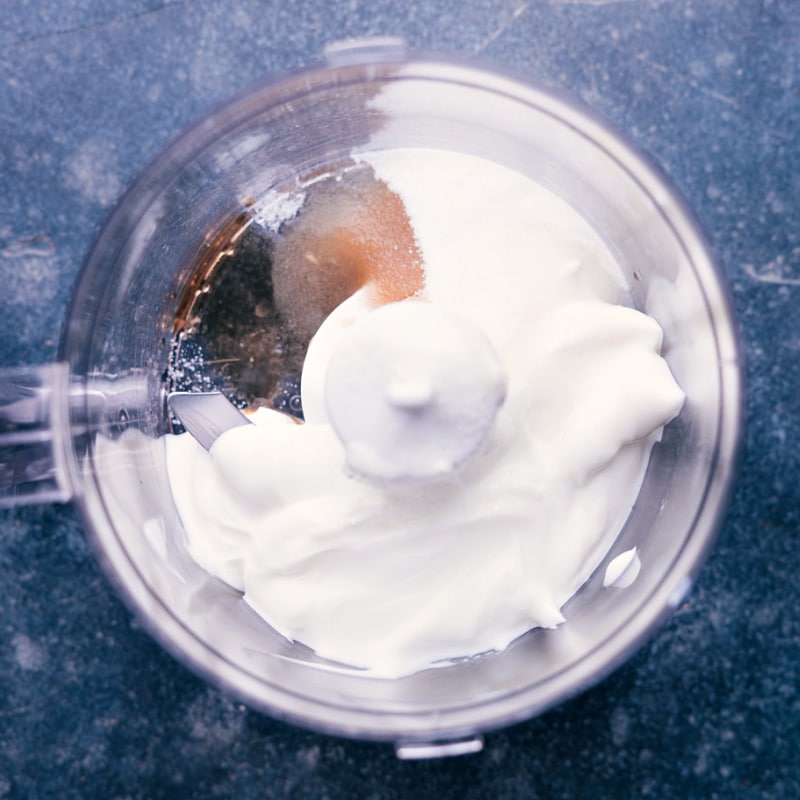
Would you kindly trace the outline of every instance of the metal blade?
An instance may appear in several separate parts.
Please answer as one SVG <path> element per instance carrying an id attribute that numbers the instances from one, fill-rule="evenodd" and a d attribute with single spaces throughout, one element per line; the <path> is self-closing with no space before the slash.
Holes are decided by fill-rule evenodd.
<path id="1" fill-rule="evenodd" d="M 231 428 L 253 423 L 220 392 L 195 393 L 187 392 L 173 392 L 168 395 L 168 405 L 186 429 L 207 451 L 220 435 Z"/>

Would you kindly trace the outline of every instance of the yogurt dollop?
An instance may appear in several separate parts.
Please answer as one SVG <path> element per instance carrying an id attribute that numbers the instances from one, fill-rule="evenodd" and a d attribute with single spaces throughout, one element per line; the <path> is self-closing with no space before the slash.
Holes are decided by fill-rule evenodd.
<path id="1" fill-rule="evenodd" d="M 320 656 L 389 676 L 402 675 L 441 661 L 501 649 L 533 627 L 553 627 L 563 622 L 562 607 L 598 566 L 628 517 L 662 426 L 678 414 L 685 398 L 660 354 L 662 333 L 655 321 L 626 305 L 626 286 L 610 252 L 589 225 L 559 198 L 518 173 L 476 157 L 441 151 L 397 150 L 360 156 L 401 200 L 413 229 L 424 272 L 424 286 L 411 297 L 392 297 L 386 306 L 366 289 L 358 289 L 323 322 L 310 345 L 303 371 L 304 425 L 266 408 L 253 414 L 254 425 L 236 428 L 219 437 L 208 454 L 188 436 L 167 437 L 167 459 L 173 494 L 186 529 L 192 556 L 207 570 L 243 592 L 245 600 L 277 631 L 314 649 Z M 443 358 L 423 346 L 433 330 L 454 336 Z"/>
<path id="2" fill-rule="evenodd" d="M 476 451 L 490 430 L 507 391 L 503 367 L 483 333 L 467 319 L 454 312 L 417 300 L 406 300 L 377 308 L 340 335 L 325 370 L 324 400 L 331 425 L 344 445 L 347 467 L 354 473 L 381 483 L 428 481 L 451 473 Z"/>

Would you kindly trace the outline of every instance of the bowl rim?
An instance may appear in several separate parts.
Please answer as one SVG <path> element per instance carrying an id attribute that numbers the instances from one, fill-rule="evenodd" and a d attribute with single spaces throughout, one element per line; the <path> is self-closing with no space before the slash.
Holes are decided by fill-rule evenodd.
<path id="1" fill-rule="evenodd" d="M 703 534 L 690 536 L 658 586 L 641 603 L 628 625 L 616 628 L 599 646 L 546 680 L 496 697 L 423 715 L 418 712 L 395 713 L 346 707 L 310 698 L 263 680 L 229 661 L 168 611 L 132 560 L 113 529 L 99 488 L 90 474 L 75 497 L 97 557 L 121 597 L 163 647 L 209 682 L 273 717 L 335 735 L 391 741 L 449 741 L 529 719 L 593 685 L 615 669 L 656 632 L 685 597 L 719 533 L 732 492 L 743 437 L 744 399 L 742 353 L 732 300 L 721 269 L 695 217 L 665 174 L 638 148 L 582 103 L 553 87 L 473 59 L 408 51 L 392 45 L 335 50 L 328 60 L 270 77 L 212 109 L 178 135 L 151 161 L 119 201 L 91 249 L 73 293 L 59 347 L 59 359 L 69 363 L 74 373 L 86 374 L 80 343 L 94 336 L 77 310 L 100 306 L 95 284 L 116 246 L 118 228 L 133 227 L 147 210 L 149 197 L 168 184 L 206 148 L 262 110 L 331 85 L 375 80 L 422 79 L 464 83 L 534 106 L 563 122 L 606 152 L 653 201 L 695 269 L 702 264 L 699 277 L 714 328 L 719 365 L 721 407 L 713 465 L 692 529 Z M 71 452 L 75 470 L 80 471 L 81 454 Z"/>

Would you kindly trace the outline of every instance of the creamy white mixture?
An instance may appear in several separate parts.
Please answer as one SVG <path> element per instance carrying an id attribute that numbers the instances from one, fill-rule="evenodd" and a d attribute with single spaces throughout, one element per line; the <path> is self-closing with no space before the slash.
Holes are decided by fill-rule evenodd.
<path id="1" fill-rule="evenodd" d="M 626 588 L 632 584 L 638 575 L 641 568 L 641 563 L 638 553 L 638 549 L 634 547 L 623 552 L 612 559 L 607 566 L 604 576 L 603 583 L 604 587 Z"/>
<path id="2" fill-rule="evenodd" d="M 253 415 L 256 423 L 223 433 L 208 454 L 188 435 L 167 438 L 168 467 L 174 496 L 187 533 L 191 554 L 202 567 L 243 592 L 245 600 L 277 631 L 330 659 L 388 675 L 406 674 L 435 662 L 501 649 L 530 628 L 558 626 L 564 605 L 600 563 L 627 518 L 662 427 L 680 411 L 684 397 L 660 355 L 661 330 L 654 320 L 628 307 L 624 282 L 611 254 L 588 223 L 556 196 L 515 172 L 476 157 L 431 150 L 397 150 L 362 156 L 404 201 L 424 261 L 425 285 L 422 300 L 446 316 L 442 339 L 460 330 L 475 334 L 477 390 L 457 384 L 468 367 L 447 370 L 447 357 L 433 356 L 421 371 L 397 367 L 418 362 L 404 357 L 402 331 L 408 316 L 387 323 L 396 343 L 381 368 L 367 358 L 351 369 L 360 338 L 353 333 L 378 313 L 360 291 L 335 310 L 312 341 L 303 374 L 304 425 L 266 408 Z M 447 469 L 428 469 L 436 452 L 458 450 L 459 430 L 472 432 L 469 443 L 450 456 Z M 407 443 L 417 420 L 432 451 L 419 457 Z M 457 362 L 471 351 L 456 344 L 449 348 Z M 353 394 L 360 372 L 369 391 Z M 376 411 L 368 400 L 374 394 L 385 405 Z M 341 382 L 350 382 L 349 394 L 336 395 Z"/>
<path id="3" fill-rule="evenodd" d="M 343 328 L 340 315 L 332 314 L 314 338 L 304 369 L 304 375 L 324 375 L 324 382 L 305 379 L 303 393 L 314 414 L 305 420 L 312 424 L 331 424 L 345 448 L 346 467 L 350 472 L 386 485 L 425 481 L 449 475 L 475 453 L 487 436 L 507 393 L 506 378 L 500 359 L 481 330 L 464 317 L 437 304 L 411 298 L 372 309 Z M 339 309 L 352 308 L 354 302 L 344 302 Z M 360 307 L 363 298 L 352 298 Z"/>

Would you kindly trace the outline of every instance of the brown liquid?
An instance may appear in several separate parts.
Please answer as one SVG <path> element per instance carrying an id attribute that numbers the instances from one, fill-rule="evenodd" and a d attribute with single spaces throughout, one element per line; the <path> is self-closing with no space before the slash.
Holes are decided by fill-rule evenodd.
<path id="1" fill-rule="evenodd" d="M 267 405 L 300 417 L 299 378 L 308 343 L 324 319 L 344 300 L 363 286 L 376 305 L 420 294 L 425 284 L 422 260 L 403 201 L 366 167 L 346 164 L 340 172 L 315 179 L 304 189 L 306 200 L 295 218 L 273 235 L 259 225 L 250 212 L 241 213 L 223 226 L 200 256 L 180 299 L 174 327 L 173 363 L 168 376 L 171 390 L 222 390 L 245 407 Z"/>

